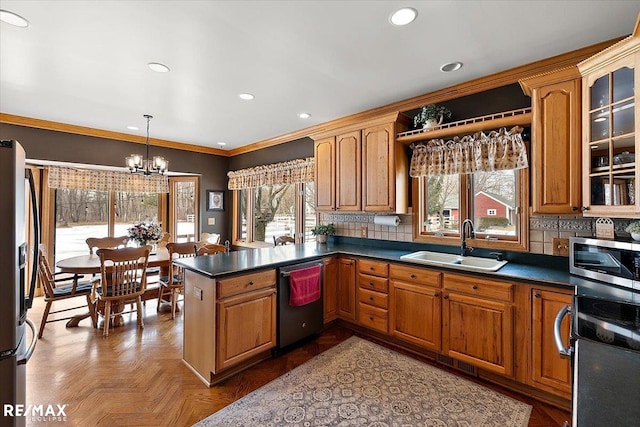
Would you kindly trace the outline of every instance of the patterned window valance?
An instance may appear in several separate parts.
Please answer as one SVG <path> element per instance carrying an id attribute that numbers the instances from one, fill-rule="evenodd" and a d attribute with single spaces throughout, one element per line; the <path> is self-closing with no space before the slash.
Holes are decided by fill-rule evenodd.
<path id="1" fill-rule="evenodd" d="M 306 159 L 300 159 L 279 163 L 259 166 L 251 168 L 228 172 L 229 181 L 228 188 L 231 190 L 237 190 L 264 186 L 311 182 L 314 180 L 314 170 L 315 158 L 308 158 Z"/>
<path id="2" fill-rule="evenodd" d="M 169 193 L 168 177 L 163 175 L 156 175 L 146 176 L 124 172 L 103 170 L 81 169 L 65 167 L 53 167 L 49 167 L 48 184 L 50 188 L 78 189 L 87 190 L 110 191 L 117 191 L 139 193 Z"/>
<path id="3" fill-rule="evenodd" d="M 434 175 L 465 174 L 500 170 L 528 168 L 526 148 L 522 136 L 523 127 L 515 127 L 509 131 L 504 128 L 498 131 L 492 131 L 488 135 L 481 132 L 447 141 L 440 139 L 436 139 L 423 143 L 412 145 L 413 153 L 410 168 L 410 177 Z"/>

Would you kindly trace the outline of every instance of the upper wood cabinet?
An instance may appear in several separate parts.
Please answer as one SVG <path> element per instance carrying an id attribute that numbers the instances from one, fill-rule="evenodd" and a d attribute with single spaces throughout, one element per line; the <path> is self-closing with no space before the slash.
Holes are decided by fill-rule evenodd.
<path id="1" fill-rule="evenodd" d="M 318 211 L 335 210 L 335 183 L 336 171 L 335 173 L 336 161 L 335 137 L 328 137 L 323 139 L 315 141 L 314 147 L 315 165 L 316 208 Z"/>
<path id="2" fill-rule="evenodd" d="M 579 63 L 578 67 L 583 78 L 582 99 L 583 142 L 582 153 L 584 216 L 635 217 L 640 213 L 640 189 L 637 182 L 640 177 L 640 158 L 637 154 L 640 146 L 640 114 L 636 107 L 640 97 L 640 16 L 632 35 L 586 60 Z"/>
<path id="3" fill-rule="evenodd" d="M 534 76 L 520 81 L 523 91 L 532 98 L 532 169 L 532 208 L 534 214 L 577 214 L 581 212 L 581 150 L 580 131 L 581 107 L 580 74 L 577 67 L 573 66 Z"/>
<path id="4" fill-rule="evenodd" d="M 321 211 L 337 210 L 343 212 L 389 212 L 406 213 L 408 209 L 408 157 L 402 144 L 397 143 L 395 135 L 406 128 L 405 122 L 397 122 L 399 114 L 395 113 L 362 123 L 357 124 L 321 134 L 311 135 L 315 140 L 314 150 L 315 156 L 316 210 Z"/>

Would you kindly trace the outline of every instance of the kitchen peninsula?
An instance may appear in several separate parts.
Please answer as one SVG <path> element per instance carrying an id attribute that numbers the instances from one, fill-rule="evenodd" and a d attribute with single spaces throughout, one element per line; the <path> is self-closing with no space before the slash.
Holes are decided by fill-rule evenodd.
<path id="1" fill-rule="evenodd" d="M 563 406 L 569 406 L 571 377 L 569 361 L 559 358 L 553 344 L 553 316 L 560 306 L 571 303 L 574 286 L 566 266 L 543 267 L 525 264 L 514 253 L 511 261 L 496 272 L 469 272 L 459 267 L 437 267 L 420 265 L 400 259 L 417 248 L 412 244 L 390 246 L 385 241 L 373 246 L 357 239 L 335 238 L 328 244 L 311 243 L 231 252 L 227 254 L 180 259 L 178 263 L 185 267 L 184 362 L 204 383 L 210 386 L 268 357 L 276 344 L 276 285 L 278 268 L 300 262 L 323 260 L 323 276 L 324 324 L 336 320 L 358 331 L 421 354 L 491 381 L 532 393 L 541 398 Z M 428 248 L 448 253 L 455 248 Z M 568 338 L 569 326 L 565 321 L 563 335 Z"/>

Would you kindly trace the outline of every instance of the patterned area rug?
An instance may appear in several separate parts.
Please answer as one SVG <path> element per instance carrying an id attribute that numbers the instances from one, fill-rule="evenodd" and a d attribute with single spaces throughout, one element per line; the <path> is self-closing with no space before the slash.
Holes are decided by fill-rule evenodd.
<path id="1" fill-rule="evenodd" d="M 382 427 L 387 426 L 417 427 L 448 426 L 462 427 L 495 426 L 527 426 L 532 407 L 504 395 L 357 337 L 352 337 L 345 341 L 199 422 L 197 427 L 222 426 L 358 426 Z"/>

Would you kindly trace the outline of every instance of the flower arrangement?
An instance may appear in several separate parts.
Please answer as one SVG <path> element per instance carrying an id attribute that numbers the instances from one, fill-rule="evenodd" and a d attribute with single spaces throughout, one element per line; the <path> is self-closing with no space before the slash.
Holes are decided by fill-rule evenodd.
<path id="1" fill-rule="evenodd" d="M 319 224 L 314 227 L 311 231 L 313 235 L 332 235 L 336 233 L 335 227 L 333 223 L 329 223 L 331 224 Z"/>
<path id="2" fill-rule="evenodd" d="M 160 225 L 153 223 L 139 222 L 128 229 L 128 237 L 136 242 L 141 245 L 145 245 L 150 242 L 156 242 L 162 237 L 163 231 Z"/>
<path id="3" fill-rule="evenodd" d="M 640 221 L 636 221 L 638 222 L 633 222 L 628 225 L 625 229 L 625 231 L 629 232 L 634 240 L 640 240 Z"/>
<path id="4" fill-rule="evenodd" d="M 418 127 L 426 124 L 430 120 L 434 120 L 440 124 L 443 118 L 452 118 L 452 112 L 443 106 L 439 106 L 435 104 L 428 104 L 430 105 L 423 106 L 416 116 L 414 116 L 414 127 L 418 128 Z"/>

